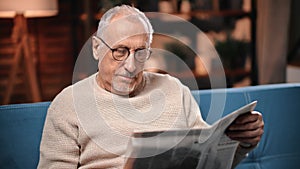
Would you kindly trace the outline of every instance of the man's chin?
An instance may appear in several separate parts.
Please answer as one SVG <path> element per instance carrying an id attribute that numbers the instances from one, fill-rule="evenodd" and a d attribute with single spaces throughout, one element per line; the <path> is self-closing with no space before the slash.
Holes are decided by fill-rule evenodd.
<path id="1" fill-rule="evenodd" d="M 123 96 L 130 95 L 132 92 L 133 94 L 134 88 L 134 86 L 131 87 L 127 86 L 126 87 L 124 86 L 120 87 L 122 86 L 114 86 L 112 92 L 115 94 Z"/>

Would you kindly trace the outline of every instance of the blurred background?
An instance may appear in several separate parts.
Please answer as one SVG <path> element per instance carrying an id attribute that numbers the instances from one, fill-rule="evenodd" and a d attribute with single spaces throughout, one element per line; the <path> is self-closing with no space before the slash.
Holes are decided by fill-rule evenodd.
<path id="1" fill-rule="evenodd" d="M 145 12 L 159 12 L 172 14 L 194 24 L 209 38 L 219 54 L 225 71 L 226 81 L 226 87 L 238 87 L 265 84 L 300 82 L 300 20 L 296 17 L 300 16 L 300 1 L 294 0 L 161 0 L 144 1 L 140 0 L 50 0 L 45 1 L 39 0 L 10 0 L 0 0 L 0 104 L 22 103 L 44 101 L 50 101 L 65 87 L 72 84 L 74 67 L 82 48 L 97 29 L 98 22 L 104 12 L 115 5 L 126 4 L 134 6 Z M 148 70 L 171 74 L 177 77 L 192 90 L 199 89 L 210 89 L 211 85 L 208 75 L 208 71 L 214 71 L 214 60 L 202 60 L 190 47 L 199 48 L 203 43 L 200 35 L 179 33 L 180 40 L 159 34 L 154 34 L 153 48 L 165 50 L 179 57 L 181 62 L 185 63 L 187 68 L 181 69 L 175 63 L 167 62 L 163 59 L 155 62 L 163 69 Z M 160 24 L 174 25 L 174 33 L 181 22 L 174 20 L 164 20 Z M 78 74 L 77 80 L 84 78 L 93 72 Z M 164 72 L 163 67 L 168 67 L 169 72 Z M 148 60 L 153 64 L 154 60 Z"/>

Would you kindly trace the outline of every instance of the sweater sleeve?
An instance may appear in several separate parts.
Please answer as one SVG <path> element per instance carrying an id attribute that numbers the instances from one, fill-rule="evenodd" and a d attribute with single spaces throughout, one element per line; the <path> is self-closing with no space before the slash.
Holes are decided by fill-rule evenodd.
<path id="1" fill-rule="evenodd" d="M 70 108 L 65 104 L 67 100 L 59 99 L 55 99 L 48 110 L 43 132 L 40 148 L 40 159 L 38 169 L 46 169 L 69 168 L 67 169 L 77 168 L 79 161 L 79 147 L 77 139 L 78 137 L 78 128 L 73 120 L 77 118 L 75 118 L 70 115 Z"/>
<path id="2" fill-rule="evenodd" d="M 203 119 L 200 111 L 199 106 L 194 98 L 191 93 L 189 89 L 185 86 L 183 86 L 183 104 L 185 113 L 187 120 L 187 127 L 190 128 L 202 128 L 209 127 L 209 126 Z"/>

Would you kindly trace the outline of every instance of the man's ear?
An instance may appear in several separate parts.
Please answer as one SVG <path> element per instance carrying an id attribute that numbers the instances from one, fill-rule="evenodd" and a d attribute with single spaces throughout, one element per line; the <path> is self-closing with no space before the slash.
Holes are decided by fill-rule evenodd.
<path id="1" fill-rule="evenodd" d="M 99 39 L 98 41 L 97 37 L 93 36 L 92 39 L 92 43 L 93 57 L 97 60 L 98 60 L 100 56 L 100 52 L 99 48 L 100 44 Z"/>

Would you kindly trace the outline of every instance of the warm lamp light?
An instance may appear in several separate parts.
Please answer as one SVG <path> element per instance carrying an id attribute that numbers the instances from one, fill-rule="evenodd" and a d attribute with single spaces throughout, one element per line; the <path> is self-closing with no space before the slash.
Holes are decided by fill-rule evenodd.
<path id="1" fill-rule="evenodd" d="M 12 66 L 11 70 L 9 74 L 9 78 L 6 93 L 5 92 L 3 103 L 8 104 L 10 99 L 17 76 L 19 62 L 23 59 L 20 58 L 24 57 L 24 62 L 29 85 L 32 97 L 32 101 L 35 102 L 41 101 L 41 97 L 39 85 L 37 78 L 36 66 L 34 60 L 31 50 L 29 42 L 29 38 L 27 26 L 27 22 L 26 18 L 47 17 L 56 15 L 58 12 L 58 8 L 57 0 L 0 0 L 0 18 L 14 18 L 14 27 L 12 33 L 12 37 L 13 41 L 17 43 L 15 50 L 12 62 Z"/>
<path id="2" fill-rule="evenodd" d="M 12 18 L 16 16 L 16 14 L 20 14 L 25 15 L 23 16 L 27 18 L 42 17 L 53 16 L 57 14 L 58 12 L 57 4 L 57 0 L 0 0 L 0 17 L 5 18 Z"/>

